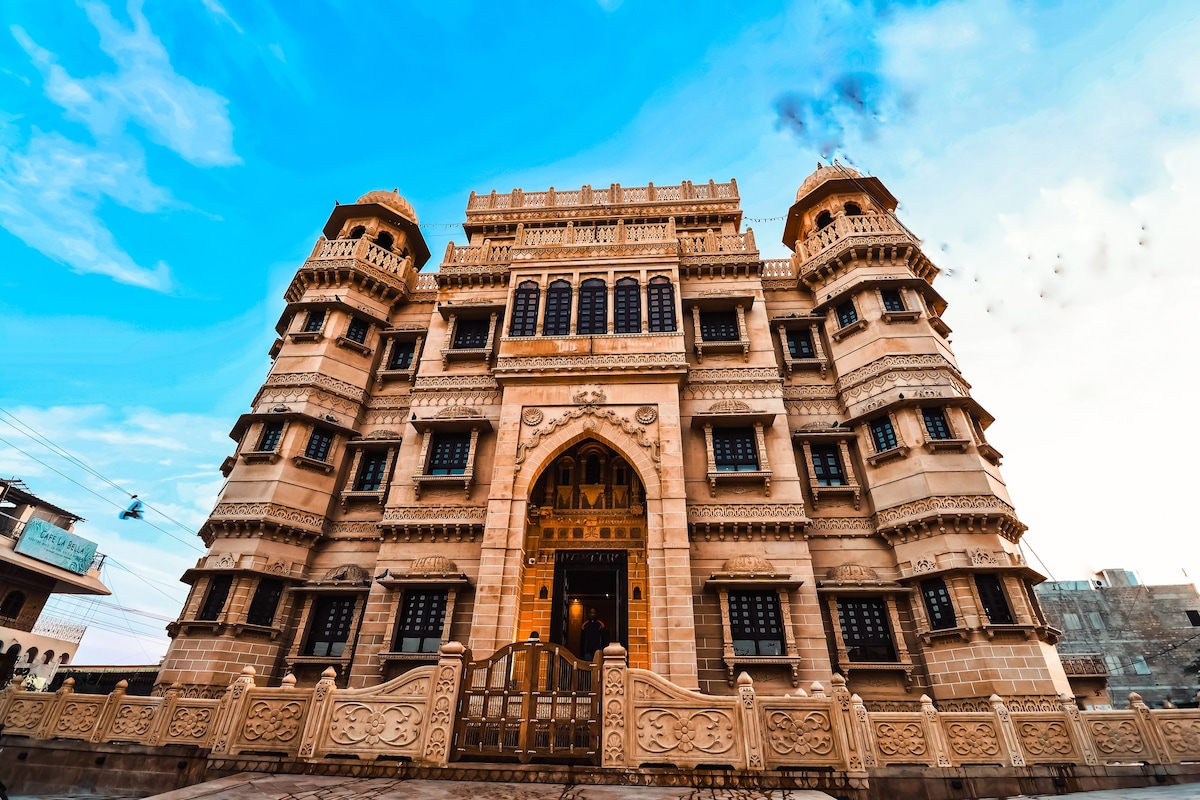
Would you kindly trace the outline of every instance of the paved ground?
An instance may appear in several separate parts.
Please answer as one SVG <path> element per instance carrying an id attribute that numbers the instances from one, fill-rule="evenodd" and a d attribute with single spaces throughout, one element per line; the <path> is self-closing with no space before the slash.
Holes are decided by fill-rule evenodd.
<path id="1" fill-rule="evenodd" d="M 271 776 L 248 774 L 228 777 L 157 796 L 147 800 L 828 800 L 829 795 L 812 791 L 784 790 L 767 791 L 607 786 L 567 786 L 555 784 L 504 783 L 379 779 L 351 779 L 323 776 Z M 1065 796 L 1072 800 L 1200 800 L 1200 784 L 1078 793 Z M 38 797 L 12 795 L 9 800 L 92 800 L 93 796 L 64 794 Z M 1004 800 L 1040 800 L 1063 796 L 1039 795 L 1035 798 L 1009 797 Z"/>

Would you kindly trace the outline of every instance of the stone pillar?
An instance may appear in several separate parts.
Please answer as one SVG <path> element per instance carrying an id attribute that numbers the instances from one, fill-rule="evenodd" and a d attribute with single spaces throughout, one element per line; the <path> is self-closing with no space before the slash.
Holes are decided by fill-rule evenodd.
<path id="1" fill-rule="evenodd" d="M 606 768 L 624 768 L 628 766 L 626 740 L 627 731 L 626 720 L 628 713 L 627 653 L 618 642 L 605 647 L 603 651 L 600 706 L 601 728 L 599 747 L 601 751 L 601 765 Z"/>

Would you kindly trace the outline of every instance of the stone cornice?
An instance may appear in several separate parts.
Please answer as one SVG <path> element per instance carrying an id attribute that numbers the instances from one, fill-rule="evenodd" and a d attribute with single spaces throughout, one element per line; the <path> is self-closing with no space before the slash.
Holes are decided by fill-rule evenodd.
<path id="1" fill-rule="evenodd" d="M 506 357 L 498 359 L 494 371 L 498 375 L 528 372 L 551 371 L 582 372 L 606 372 L 619 371 L 642 372 L 664 371 L 679 372 L 687 369 L 686 357 L 682 354 L 672 353 L 652 354 L 603 354 L 583 356 L 552 356 Z"/>
<path id="2" fill-rule="evenodd" d="M 995 533 L 1015 542 L 1027 528 L 1017 517 L 1013 507 L 994 495 L 953 495 L 929 497 L 878 511 L 875 517 L 877 531 L 893 543 L 962 530 L 984 532 L 984 523 L 993 523 L 996 527 Z"/>
<path id="3" fill-rule="evenodd" d="M 263 388 L 274 387 L 316 387 L 329 393 L 360 404 L 366 402 L 367 394 L 365 390 L 349 383 L 318 372 L 308 372 L 304 373 L 271 373 L 264 382 Z M 256 397 L 255 403 L 259 402 Z"/>

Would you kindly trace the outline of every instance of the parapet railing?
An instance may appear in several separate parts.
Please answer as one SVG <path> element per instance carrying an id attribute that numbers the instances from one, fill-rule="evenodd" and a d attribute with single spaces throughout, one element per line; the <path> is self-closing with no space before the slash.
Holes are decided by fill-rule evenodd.
<path id="1" fill-rule="evenodd" d="M 839 215 L 828 225 L 816 231 L 797 243 L 797 255 L 802 263 L 809 261 L 844 240 L 853 237 L 892 235 L 908 237 L 910 233 L 890 216 L 879 214 L 866 214 L 853 216 Z"/>
<path id="2" fill-rule="evenodd" d="M 309 261 L 341 260 L 353 258 L 363 261 L 384 270 L 398 275 L 402 273 L 411 261 L 411 256 L 402 256 L 384 248 L 365 238 L 351 239 L 326 239 L 322 238 L 315 245 Z"/>
<path id="3" fill-rule="evenodd" d="M 939 711 L 927 695 L 913 711 L 871 712 L 836 674 L 828 688 L 817 682 L 791 696 L 759 695 L 750 676 L 740 675 L 733 696 L 708 696 L 675 685 L 648 670 L 628 668 L 624 648 L 612 644 L 603 651 L 599 688 L 602 726 L 595 761 L 600 768 L 622 770 L 663 763 L 685 768 L 719 766 L 748 771 L 811 769 L 831 771 L 849 786 L 866 786 L 872 771 L 894 765 L 942 767 L 988 764 L 1018 769 L 1033 765 L 1172 764 L 1200 760 L 1200 710 L 1149 709 L 1135 692 L 1127 710 L 1080 711 L 1070 697 L 1006 701 L 996 695 L 969 711 Z M 71 680 L 54 694 L 28 691 L 13 683 L 0 693 L 0 716 L 9 735 L 151 745 L 188 744 L 208 749 L 212 756 L 267 753 L 301 762 L 348 755 L 367 761 L 385 757 L 434 766 L 447 766 L 453 754 L 453 733 L 467 652 L 460 643 L 444 644 L 434 665 L 422 666 L 380 686 L 350 690 L 336 688 L 332 666 L 313 687 L 301 688 L 290 674 L 276 687 L 258 687 L 251 666 L 217 699 L 185 698 L 180 687 L 169 688 L 161 697 L 127 697 L 124 681 L 109 695 L 75 694 Z"/>
<path id="4" fill-rule="evenodd" d="M 711 180 L 706 184 L 695 184 L 687 180 L 678 185 L 625 187 L 615 183 L 606 188 L 596 189 L 587 184 L 578 190 L 557 191 L 553 187 L 543 192 L 527 192 L 519 188 L 503 194 L 494 191 L 484 195 L 471 194 L 467 208 L 468 212 L 501 209 L 566 207 L 575 206 L 667 202 L 693 200 L 735 200 L 739 197 L 735 180 L 725 183 L 717 183 Z"/>
<path id="5" fill-rule="evenodd" d="M 86 625 L 79 624 L 66 619 L 59 618 L 43 614 L 38 617 L 30 633 L 72 643 L 79 643 L 87 629 Z"/>

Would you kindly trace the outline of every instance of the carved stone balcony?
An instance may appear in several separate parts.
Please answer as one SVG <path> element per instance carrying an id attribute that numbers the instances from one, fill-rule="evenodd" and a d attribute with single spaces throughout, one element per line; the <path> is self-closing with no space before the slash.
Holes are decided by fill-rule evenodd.
<path id="1" fill-rule="evenodd" d="M 411 255 L 403 256 L 384 248 L 365 238 L 353 239 L 322 239 L 318 240 L 310 256 L 295 276 L 285 296 L 291 302 L 297 302 L 303 295 L 306 287 L 313 284 L 331 286 L 346 280 L 356 274 L 354 281 L 386 302 L 391 302 L 398 298 L 407 298 L 413 288 L 416 272 Z"/>
<path id="2" fill-rule="evenodd" d="M 829 225 L 814 232 L 799 242 L 793 261 L 795 270 L 801 280 L 810 287 L 821 285 L 838 267 L 840 260 L 854 251 L 876 248 L 906 251 L 898 257 L 908 262 L 915 275 L 929 281 L 939 272 L 920 252 L 920 243 L 908 230 L 891 216 L 879 214 L 838 216 Z"/>
<path id="3" fill-rule="evenodd" d="M 556 191 L 553 187 L 543 192 L 526 192 L 518 188 L 509 193 L 500 194 L 493 190 L 490 194 L 477 195 L 473 191 L 468 202 L 467 212 L 469 217 L 480 213 L 521 209 L 551 209 L 560 207 L 641 205 L 697 201 L 738 201 L 737 182 L 717 183 L 710 180 L 707 184 L 695 184 L 687 180 L 679 185 L 623 187 L 619 184 L 612 184 L 608 187 L 595 189 L 588 184 L 577 190 Z"/>

